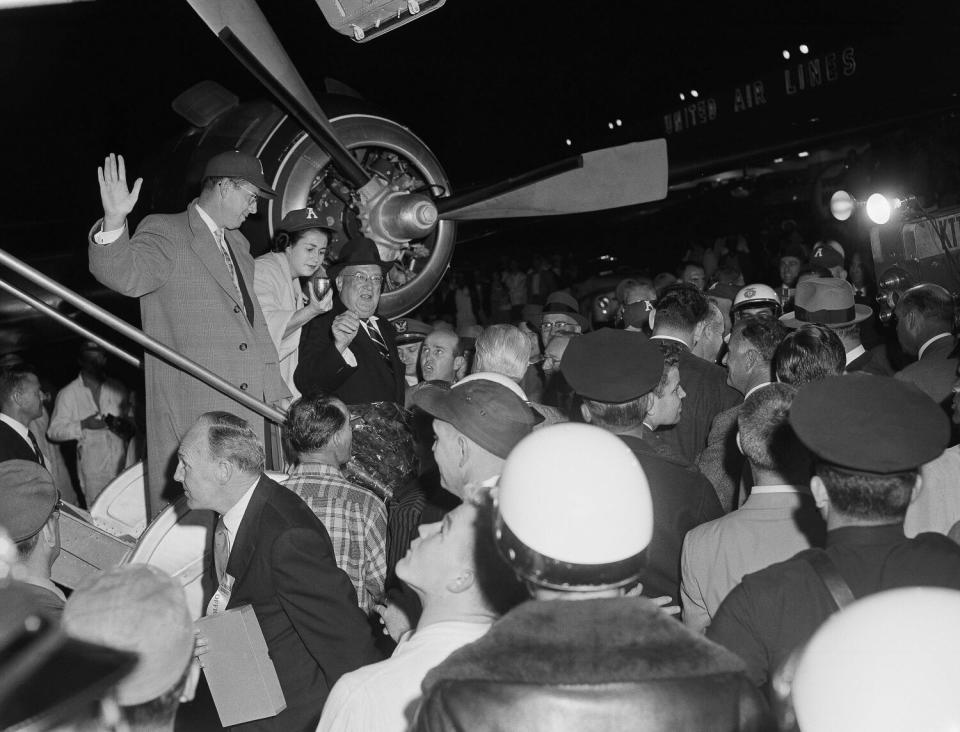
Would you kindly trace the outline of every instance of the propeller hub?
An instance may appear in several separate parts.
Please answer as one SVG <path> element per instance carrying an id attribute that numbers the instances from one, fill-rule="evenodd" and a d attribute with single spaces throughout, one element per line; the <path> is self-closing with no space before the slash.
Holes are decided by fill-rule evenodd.
<path id="1" fill-rule="evenodd" d="M 432 199 L 422 194 L 399 192 L 394 191 L 370 202 L 368 217 L 369 235 L 382 243 L 395 246 L 405 244 L 411 241 L 424 238 L 433 231 L 439 220 L 437 208 Z"/>

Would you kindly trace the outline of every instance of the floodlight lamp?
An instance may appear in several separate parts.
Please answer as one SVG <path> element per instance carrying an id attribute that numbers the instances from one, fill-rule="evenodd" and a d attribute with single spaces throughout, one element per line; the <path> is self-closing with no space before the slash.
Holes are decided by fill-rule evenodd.
<path id="1" fill-rule="evenodd" d="M 874 223 L 878 225 L 886 224 L 890 219 L 894 205 L 891 200 L 879 193 L 874 193 L 867 199 L 866 206 L 866 212 L 869 219 Z"/>
<path id="2" fill-rule="evenodd" d="M 839 221 L 845 221 L 850 218 L 854 210 L 856 203 L 852 196 L 847 192 L 842 190 L 838 190 L 831 196 L 830 203 L 830 210 L 833 217 Z"/>

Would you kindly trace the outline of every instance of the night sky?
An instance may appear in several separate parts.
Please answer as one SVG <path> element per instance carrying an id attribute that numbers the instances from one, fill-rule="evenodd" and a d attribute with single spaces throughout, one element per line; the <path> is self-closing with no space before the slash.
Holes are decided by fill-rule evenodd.
<path id="1" fill-rule="evenodd" d="M 957 103 L 960 20 L 938 13 L 932 1 L 872 3 L 867 17 L 863 4 L 818 2 L 656 3 L 615 2 L 511 3 L 450 0 L 438 11 L 362 45 L 330 29 L 313 0 L 275 0 L 261 5 L 309 85 L 319 90 L 327 76 L 349 85 L 382 111 L 412 128 L 440 158 L 456 189 L 514 174 L 570 154 L 664 134 L 664 115 L 683 108 L 678 93 L 698 89 L 702 100 L 715 99 L 719 116 L 708 125 L 668 136 L 671 162 L 692 176 L 719 168 L 705 163 L 760 148 L 767 162 L 791 139 L 812 138 L 826 130 Z M 174 97 L 200 80 L 213 79 L 248 101 L 267 94 L 181 0 L 97 0 L 66 5 L 0 11 L 0 85 L 4 98 L 5 164 L 3 246 L 83 289 L 94 284 L 86 271 L 85 234 L 101 210 L 94 171 L 106 152 L 124 152 L 132 175 L 143 173 L 150 157 L 187 128 L 169 106 Z M 857 74 L 792 96 L 785 91 L 802 42 L 824 63 L 855 46 Z M 599 247 L 594 219 L 576 227 L 557 221 L 529 237 L 540 241 L 563 240 L 565 246 Z M 698 212 L 681 217 L 686 226 L 701 225 L 703 234 L 720 234 L 739 209 L 726 200 L 719 209 L 727 219 L 715 222 Z M 766 85 L 767 106 L 735 111 L 738 93 L 758 80 Z M 489 233 L 497 224 L 460 231 L 468 238 Z M 611 132 L 606 125 L 617 118 L 623 122 Z"/>

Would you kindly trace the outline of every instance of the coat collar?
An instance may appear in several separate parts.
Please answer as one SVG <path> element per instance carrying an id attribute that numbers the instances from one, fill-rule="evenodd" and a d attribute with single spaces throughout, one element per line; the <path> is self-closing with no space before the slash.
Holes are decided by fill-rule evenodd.
<path id="1" fill-rule="evenodd" d="M 190 244 L 193 251 L 204 265 L 212 277 L 224 291 L 237 305 L 244 307 L 244 303 L 237 292 L 233 282 L 227 271 L 221 251 L 210 229 L 198 212 L 198 199 L 194 199 L 188 207 L 188 220 L 193 236 Z M 240 266 L 240 258 L 236 256 L 236 249 L 233 232 L 225 230 L 226 241 L 231 244 L 238 266 Z M 248 273 L 241 267 L 241 272 L 246 282 L 251 281 L 248 277 Z"/>
<path id="2" fill-rule="evenodd" d="M 239 526 L 230 554 L 227 571 L 235 579 L 235 586 L 241 582 L 248 568 L 252 557 L 256 549 L 259 532 L 260 517 L 267 501 L 267 491 L 263 488 L 266 476 L 261 476 L 251 496 L 245 512 Z"/>

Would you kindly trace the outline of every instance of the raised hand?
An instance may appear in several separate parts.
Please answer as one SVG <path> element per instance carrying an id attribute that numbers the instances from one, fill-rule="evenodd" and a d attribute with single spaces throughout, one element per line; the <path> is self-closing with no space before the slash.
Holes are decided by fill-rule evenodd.
<path id="1" fill-rule="evenodd" d="M 360 326 L 360 321 L 358 316 L 353 312 L 348 310 L 335 317 L 332 324 L 332 332 L 334 339 L 335 346 L 341 354 L 349 346 L 356 335 Z"/>
<path id="2" fill-rule="evenodd" d="M 142 184 L 143 178 L 138 178 L 130 191 L 127 185 L 125 165 L 123 157 L 112 153 L 105 158 L 103 167 L 98 167 L 98 178 L 104 214 L 103 231 L 110 231 L 122 228 L 127 217 L 131 213 L 137 202 Z"/>

